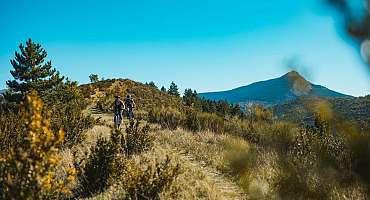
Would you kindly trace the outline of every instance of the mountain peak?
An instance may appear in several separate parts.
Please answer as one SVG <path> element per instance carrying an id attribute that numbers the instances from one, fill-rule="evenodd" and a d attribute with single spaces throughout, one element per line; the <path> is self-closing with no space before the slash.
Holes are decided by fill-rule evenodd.
<path id="1" fill-rule="evenodd" d="M 305 95 L 309 94 L 312 89 L 312 84 L 308 81 L 296 71 L 294 69 L 283 76 L 282 78 L 285 78 L 288 82 L 292 92 L 296 95 L 299 96 Z"/>
<path id="2" fill-rule="evenodd" d="M 255 102 L 267 105 L 272 105 L 304 96 L 311 97 L 309 96 L 328 97 L 347 97 L 349 96 L 328 89 L 322 86 L 313 84 L 308 81 L 301 75 L 296 71 L 291 71 L 278 78 L 258 82 L 230 90 L 226 91 L 206 93 L 201 93 L 200 96 L 207 99 L 216 100 L 226 100 L 231 103 L 242 103 Z"/>
<path id="3" fill-rule="evenodd" d="M 296 71 L 294 70 L 292 70 L 290 71 L 283 76 L 283 77 L 287 77 L 297 79 L 295 78 L 304 79 L 304 77 Z"/>

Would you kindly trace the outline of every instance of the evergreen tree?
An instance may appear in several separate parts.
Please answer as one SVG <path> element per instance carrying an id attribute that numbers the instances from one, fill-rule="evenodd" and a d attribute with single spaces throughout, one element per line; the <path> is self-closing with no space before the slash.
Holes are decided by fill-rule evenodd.
<path id="1" fill-rule="evenodd" d="M 173 82 L 171 82 L 170 88 L 168 90 L 168 94 L 175 96 L 180 96 L 180 94 L 178 90 L 178 86 Z"/>
<path id="2" fill-rule="evenodd" d="M 194 105 L 195 101 L 196 103 L 197 97 L 197 91 L 196 93 L 195 89 L 193 93 L 192 89 L 185 89 L 184 95 L 183 98 L 184 103 L 188 106 L 190 106 Z"/>
<path id="3" fill-rule="evenodd" d="M 89 77 L 91 83 L 95 83 L 99 81 L 99 78 L 97 74 L 91 74 Z"/>
<path id="4" fill-rule="evenodd" d="M 160 90 L 161 90 L 161 91 L 166 93 L 167 91 L 165 87 L 163 85 Z"/>
<path id="5" fill-rule="evenodd" d="M 152 80 L 151 82 L 147 83 L 147 85 L 153 88 L 158 89 L 158 88 Z"/>
<path id="6" fill-rule="evenodd" d="M 63 82 L 64 77 L 61 77 L 58 71 L 52 67 L 51 61 L 44 61 L 47 56 L 47 52 L 42 48 L 40 44 L 36 44 L 30 38 L 26 43 L 26 47 L 22 44 L 19 45 L 20 52 L 15 52 L 15 58 L 10 61 L 14 69 L 10 71 L 15 80 L 6 81 L 6 83 L 13 94 L 16 93 L 20 98 L 24 98 L 26 93 L 35 90 L 41 95 L 45 92 L 48 91 Z"/>

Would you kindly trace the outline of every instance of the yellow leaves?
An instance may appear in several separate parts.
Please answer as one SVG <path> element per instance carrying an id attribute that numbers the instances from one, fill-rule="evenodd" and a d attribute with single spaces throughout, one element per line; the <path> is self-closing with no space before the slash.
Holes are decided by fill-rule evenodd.
<path id="1" fill-rule="evenodd" d="M 52 186 L 52 182 L 54 178 L 52 174 L 50 173 L 45 176 L 41 178 L 40 183 L 42 189 L 47 191 L 51 190 Z"/>
<path id="2" fill-rule="evenodd" d="M 76 176 L 77 172 L 75 168 L 73 167 L 71 167 L 66 170 L 67 176 L 67 180 L 70 182 L 74 182 L 76 180 Z"/>
<path id="3" fill-rule="evenodd" d="M 52 155 L 52 157 L 51 155 L 48 159 L 48 163 L 52 166 L 56 166 L 60 163 L 59 162 L 60 157 Z"/>
<path id="4" fill-rule="evenodd" d="M 64 178 L 56 176 L 57 168 L 60 164 L 60 158 L 58 155 L 58 147 L 64 142 L 64 130 L 59 130 L 56 134 L 52 131 L 49 117 L 45 116 L 42 102 L 34 91 L 27 96 L 27 101 L 22 110 L 26 119 L 26 129 L 27 133 L 20 145 L 12 148 L 7 153 L 0 156 L 0 163 L 3 170 L 0 179 L 0 187 L 4 187 L 7 193 L 0 196 L 9 199 L 42 199 L 43 194 L 65 194 L 69 193 L 68 184 L 75 181 L 76 172 L 74 168 L 68 169 Z"/>

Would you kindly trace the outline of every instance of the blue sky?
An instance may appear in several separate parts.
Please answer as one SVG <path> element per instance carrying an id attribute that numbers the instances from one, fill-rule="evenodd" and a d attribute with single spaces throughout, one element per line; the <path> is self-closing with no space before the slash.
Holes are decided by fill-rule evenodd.
<path id="1" fill-rule="evenodd" d="M 11 78 L 9 72 L 12 68 L 9 62 L 20 43 L 30 37 L 44 46 L 56 68 L 63 74 L 82 83 L 87 83 L 89 74 L 96 73 L 105 78 L 123 77 L 145 82 L 153 81 L 160 86 L 168 86 L 174 80 L 181 89 L 192 88 L 200 92 L 224 90 L 280 76 L 288 71 L 288 67 L 284 66 L 284 61 L 294 57 L 306 67 L 297 69 L 309 80 L 340 92 L 357 96 L 370 94 L 370 77 L 355 48 L 342 38 L 337 20 L 332 17 L 332 13 L 322 7 L 319 0 L 272 0 L 268 1 L 236 0 L 198 0 L 176 1 L 172 0 L 112 1 L 106 0 L 74 1 L 70 0 L 58 1 L 25 0 L 11 1 L 1 0 L 0 5 L 0 88 L 5 88 L 5 81 Z"/>

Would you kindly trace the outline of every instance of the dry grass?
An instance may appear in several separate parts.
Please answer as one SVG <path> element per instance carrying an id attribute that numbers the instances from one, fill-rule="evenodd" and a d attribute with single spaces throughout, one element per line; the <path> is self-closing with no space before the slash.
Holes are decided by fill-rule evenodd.
<path id="1" fill-rule="evenodd" d="M 227 199 L 244 199 L 238 186 L 227 178 L 223 176 L 220 172 L 206 166 L 202 163 L 197 161 L 191 157 L 180 153 L 173 149 L 168 149 L 161 146 L 155 146 L 153 150 L 143 154 L 134 156 L 133 159 L 136 164 L 144 168 L 157 160 L 164 160 L 165 155 L 169 155 L 173 162 L 181 164 L 181 173 L 170 186 L 166 188 L 160 195 L 160 199 L 185 199 L 208 199 L 212 200 Z M 118 185 L 110 187 L 106 192 L 89 199 L 99 200 L 97 199 L 122 199 L 125 195 L 125 191 Z"/>
<path id="2" fill-rule="evenodd" d="M 157 146 L 163 146 L 167 148 L 173 148 L 181 154 L 190 155 L 199 162 L 200 162 L 207 166 L 223 171 L 226 166 L 223 159 L 224 147 L 225 142 L 232 136 L 227 135 L 223 135 L 215 134 L 210 132 L 206 132 L 192 133 L 179 129 L 174 131 L 165 130 L 161 130 L 156 133 L 156 138 Z"/>

